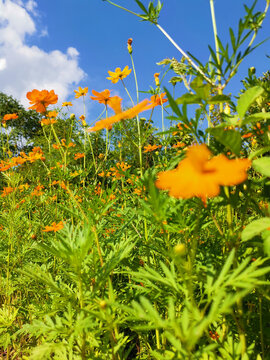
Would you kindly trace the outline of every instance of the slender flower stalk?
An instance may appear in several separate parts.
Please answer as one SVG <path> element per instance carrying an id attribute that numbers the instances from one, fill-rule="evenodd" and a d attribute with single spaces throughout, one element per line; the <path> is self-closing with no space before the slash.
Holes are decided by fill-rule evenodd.
<path id="1" fill-rule="evenodd" d="M 106 150 L 104 160 L 104 163 L 107 159 L 109 148 L 109 131 L 110 130 L 106 129 Z M 105 105 L 106 113 L 106 120 L 108 117 L 108 111 L 107 104 Z"/>
<path id="2" fill-rule="evenodd" d="M 220 65 L 220 59 L 219 48 L 218 37 L 216 21 L 215 14 L 214 5 L 214 1 L 212 0 L 210 0 L 210 2 L 211 16 L 213 29 L 215 42 L 216 55 L 218 64 Z M 220 86 L 221 84 L 221 75 L 219 69 L 218 71 L 218 79 Z"/>
<path id="3" fill-rule="evenodd" d="M 136 89 L 137 101 L 137 105 L 139 102 L 139 98 L 138 83 L 136 73 L 134 62 L 132 54 L 132 52 L 130 52 L 131 62 L 132 62 L 132 66 L 134 77 Z"/>
<path id="4" fill-rule="evenodd" d="M 86 132 L 85 127 L 83 128 L 84 132 L 84 152 L 86 155 Z M 84 117 L 86 116 L 86 112 L 85 99 L 85 94 L 83 97 L 84 113 Z M 85 171 L 86 165 L 86 156 L 84 156 L 83 161 L 84 169 Z"/>
<path id="5" fill-rule="evenodd" d="M 141 135 L 140 120 L 138 115 L 136 115 L 137 124 L 138 134 L 138 144 L 139 158 L 140 168 L 140 172 L 141 178 L 143 173 L 142 158 L 142 146 Z M 133 106 L 135 106 L 134 103 L 134 102 L 128 90 L 125 85 L 124 81 L 121 79 L 123 85 L 125 89 L 125 90 L 131 101 Z"/>

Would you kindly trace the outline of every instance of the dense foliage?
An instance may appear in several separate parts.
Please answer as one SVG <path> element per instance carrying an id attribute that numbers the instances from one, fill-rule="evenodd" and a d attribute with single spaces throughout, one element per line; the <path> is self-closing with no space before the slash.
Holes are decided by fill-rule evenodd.
<path id="1" fill-rule="evenodd" d="M 150 100 L 139 101 L 139 88 L 133 99 L 125 86 L 124 78 L 135 74 L 132 39 L 128 39 L 128 51 L 131 57 L 131 70 L 126 66 L 109 72 L 111 83 L 122 83 L 133 104 L 132 108 L 122 107 L 122 99 L 106 90 L 100 93 L 93 91 L 90 100 L 87 88 L 75 90 L 75 102 L 98 101 L 104 109 L 103 117 L 92 127 L 87 127 L 93 120 L 71 114 L 72 103 L 56 104 L 57 96 L 53 90 L 32 90 L 27 95 L 33 110 L 27 111 L 14 99 L 0 93 L 1 144 L 0 177 L 0 275 L 0 354 L 2 359 L 118 359 L 210 359 L 266 359 L 270 358 L 269 307 L 270 212 L 268 206 L 270 198 L 270 102 L 269 71 L 257 78 L 255 68 L 251 67 L 239 94 L 226 95 L 226 86 L 235 74 L 243 59 L 253 50 L 252 46 L 269 6 L 267 0 L 265 12 L 257 12 L 254 5 L 248 8 L 236 31 L 230 30 L 231 44 L 222 44 L 215 31 L 216 49 L 210 47 L 211 59 L 206 65 L 184 54 L 182 60 L 166 59 L 160 62 L 162 76 L 154 74 L 155 87 L 149 90 Z M 135 0 L 143 14 L 138 16 L 160 28 L 158 18 L 162 5 L 150 2 L 148 9 L 141 1 Z M 154 125 L 159 118 L 163 129 L 157 129 Z M 182 85 L 188 92 L 178 97 Z"/>

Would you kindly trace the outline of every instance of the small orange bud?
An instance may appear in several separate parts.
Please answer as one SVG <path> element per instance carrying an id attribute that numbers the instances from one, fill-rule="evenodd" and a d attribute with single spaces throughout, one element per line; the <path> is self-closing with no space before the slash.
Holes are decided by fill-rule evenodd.
<path id="1" fill-rule="evenodd" d="M 127 42 L 127 47 L 129 54 L 132 54 L 133 49 L 132 46 L 133 39 L 131 38 L 129 38 Z"/>

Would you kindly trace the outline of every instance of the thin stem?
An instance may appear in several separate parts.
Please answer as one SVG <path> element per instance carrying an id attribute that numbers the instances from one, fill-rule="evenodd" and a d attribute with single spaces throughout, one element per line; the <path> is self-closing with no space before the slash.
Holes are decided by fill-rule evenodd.
<path id="1" fill-rule="evenodd" d="M 136 87 L 137 103 L 139 103 L 139 96 L 138 85 L 137 78 L 136 74 L 135 67 L 133 59 L 132 54 L 130 54 L 132 65 L 134 77 Z"/>
<path id="2" fill-rule="evenodd" d="M 142 18 L 140 15 L 132 11 L 117 4 L 112 2 L 113 1 L 107 0 L 103 0 L 111 4 L 112 5 L 117 7 L 120 8 L 120 9 L 130 13 L 140 18 Z"/>
<path id="3" fill-rule="evenodd" d="M 207 82 L 213 86 L 215 86 L 211 79 L 208 78 L 204 73 L 192 60 L 180 47 L 170 36 L 159 24 L 156 24 L 157 27 L 167 38 L 176 48 L 186 59 L 194 69 L 198 71 L 203 77 Z"/>
<path id="4" fill-rule="evenodd" d="M 141 137 L 140 120 L 138 115 L 136 116 L 137 124 L 139 142 L 138 145 L 139 154 L 140 172 L 141 178 L 143 174 L 142 163 L 142 144 Z M 133 106 L 134 106 L 134 102 L 125 85 L 124 81 L 121 79 L 123 85 L 131 101 Z"/>
<path id="5" fill-rule="evenodd" d="M 106 162 L 108 154 L 109 148 L 109 131 L 110 130 L 106 129 L 106 150 L 104 160 L 104 162 Z M 108 111 L 107 104 L 105 105 L 106 111 L 106 120 L 108 116 Z"/>
<path id="6" fill-rule="evenodd" d="M 83 161 L 84 171 L 86 167 L 86 131 L 84 127 L 84 152 L 85 156 L 84 156 Z M 84 119 L 86 115 L 85 99 L 85 96 L 83 96 L 84 113 Z"/>
<path id="7" fill-rule="evenodd" d="M 264 345 L 263 330 L 262 313 L 262 298 L 260 295 L 259 300 L 259 310 L 260 326 L 260 334 L 261 346 L 262 356 L 262 360 L 266 359 L 265 358 L 264 351 Z"/>
<path id="8" fill-rule="evenodd" d="M 220 59 L 219 48 L 218 37 L 216 21 L 215 14 L 214 5 L 214 1 L 212 0 L 210 0 L 210 4 L 211 14 L 213 29 L 215 42 L 216 54 L 218 65 L 220 65 Z M 221 77 L 220 70 L 218 70 L 218 79 L 220 85 L 221 83 Z"/>
<path id="9" fill-rule="evenodd" d="M 159 93 L 158 93 L 161 105 L 162 115 L 162 125 L 163 139 L 165 142 L 166 138 L 166 137 L 164 133 L 165 132 L 164 119 L 164 109 L 161 95 L 160 88 L 159 89 Z M 165 148 L 165 154 L 166 152 L 166 146 Z"/>
<path id="10" fill-rule="evenodd" d="M 100 246 L 97 232 L 95 225 L 94 227 L 93 225 L 92 230 L 94 233 L 95 238 L 98 252 L 100 260 L 101 267 L 103 267 L 103 263 L 104 264 L 102 255 Z"/>

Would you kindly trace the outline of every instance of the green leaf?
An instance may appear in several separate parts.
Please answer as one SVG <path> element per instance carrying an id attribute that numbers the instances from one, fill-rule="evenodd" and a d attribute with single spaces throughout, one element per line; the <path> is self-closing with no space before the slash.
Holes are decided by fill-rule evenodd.
<path id="1" fill-rule="evenodd" d="M 264 240 L 264 250 L 266 254 L 266 255 L 270 257 L 270 235 L 269 235 L 265 237 Z"/>
<path id="2" fill-rule="evenodd" d="M 215 137 L 216 140 L 222 144 L 230 149 L 234 154 L 239 155 L 241 147 L 241 137 L 240 133 L 234 130 L 225 130 L 221 128 L 207 128 L 209 129 L 205 130 Z"/>
<path id="3" fill-rule="evenodd" d="M 141 1 L 137 0 L 135 0 L 138 6 L 147 14 L 148 12 L 144 5 L 143 5 Z"/>
<path id="4" fill-rule="evenodd" d="M 264 113 L 266 112 L 258 112 L 260 113 L 252 114 L 252 115 L 247 117 L 242 121 L 242 125 L 245 125 L 250 123 L 255 122 L 266 119 L 270 119 L 270 112 Z"/>
<path id="5" fill-rule="evenodd" d="M 265 176 L 270 177 L 270 157 L 263 157 L 258 159 L 257 159 L 252 162 L 252 165 L 255 170 L 261 174 Z"/>
<path id="6" fill-rule="evenodd" d="M 251 239 L 255 236 L 260 234 L 265 230 L 270 227 L 270 218 L 260 218 L 262 219 L 255 220 L 248 225 L 246 227 L 243 231 L 241 235 L 241 238 L 243 242 L 247 241 Z"/>
<path id="7" fill-rule="evenodd" d="M 179 104 L 200 104 L 202 103 L 201 98 L 196 95 L 187 93 L 182 96 L 176 99 L 176 103 Z"/>
<path id="8" fill-rule="evenodd" d="M 209 98 L 211 90 L 211 85 L 209 84 L 204 84 L 202 78 L 198 77 L 197 77 L 191 82 L 190 86 L 196 93 L 196 95 L 200 98 L 204 100 L 206 100 Z"/>
<path id="9" fill-rule="evenodd" d="M 225 102 L 229 102 L 231 100 L 229 96 L 225 95 L 217 95 L 212 97 L 207 100 L 208 104 L 216 104 Z"/>
<path id="10" fill-rule="evenodd" d="M 265 153 L 270 151 L 270 146 L 266 146 L 268 147 L 264 147 L 258 150 L 251 152 L 248 158 L 251 160 L 256 157 L 263 155 Z"/>
<path id="11" fill-rule="evenodd" d="M 236 41 L 234 33 L 232 29 L 233 28 L 229 28 L 231 42 L 234 52 L 236 51 Z"/>
<path id="12" fill-rule="evenodd" d="M 245 114 L 248 109 L 256 99 L 258 97 L 264 92 L 264 89 L 262 87 L 258 86 L 254 86 L 243 93 L 240 97 L 237 104 L 237 111 L 239 115 L 239 116 L 242 120 Z"/>
<path id="13" fill-rule="evenodd" d="M 165 91 L 170 105 L 174 113 L 180 118 L 182 117 L 182 114 L 176 102 L 173 98 L 169 92 L 165 87 L 164 89 Z"/>

